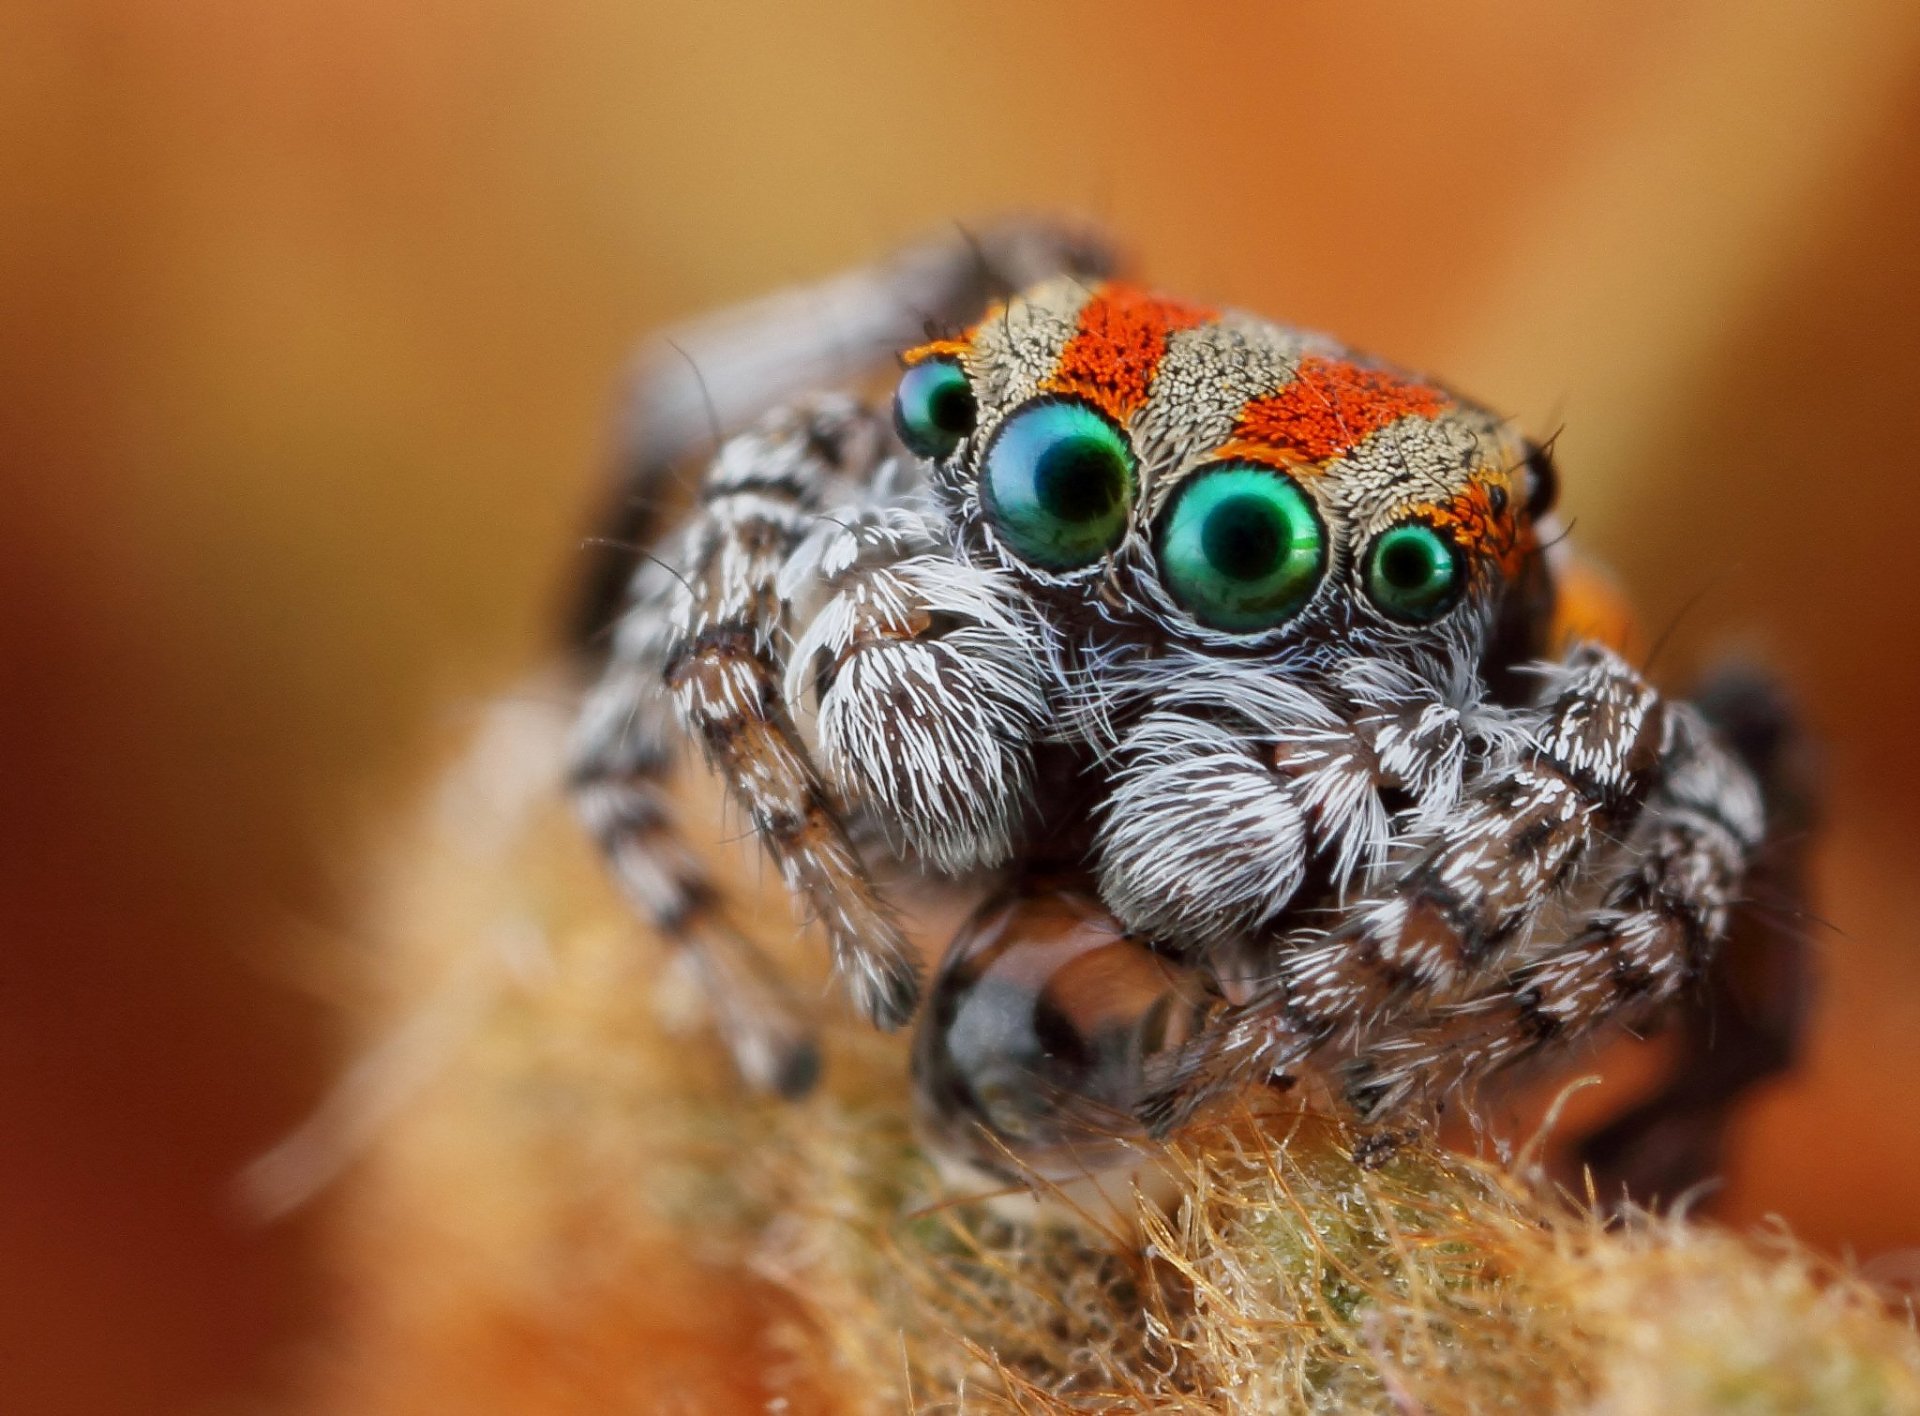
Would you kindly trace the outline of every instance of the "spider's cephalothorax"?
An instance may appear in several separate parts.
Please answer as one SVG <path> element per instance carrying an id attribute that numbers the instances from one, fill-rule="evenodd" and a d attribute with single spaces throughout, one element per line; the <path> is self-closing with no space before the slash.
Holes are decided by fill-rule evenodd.
<path id="1" fill-rule="evenodd" d="M 1160 1129 L 1227 1087 L 1315 1065 L 1337 1070 L 1366 1113 L 1487 1073 L 1669 1000 L 1708 965 L 1766 829 L 1755 776 L 1689 704 L 1664 698 L 1614 649 L 1572 636 L 1555 574 L 1551 461 L 1497 414 L 1321 337 L 1093 277 L 1087 248 L 1026 233 L 956 249 L 949 264 L 1070 272 L 987 307 L 963 333 L 911 349 L 889 411 L 831 392 L 781 402 L 719 449 L 686 526 L 635 574 L 603 676 L 582 714 L 575 779 L 580 808 L 633 900 L 706 968 L 730 1041 L 750 1076 L 792 1090 L 811 1076 L 811 1053 L 775 978 L 746 948 L 674 832 L 656 782 L 676 733 L 690 732 L 732 788 L 870 1017 L 892 1027 L 914 1012 L 919 969 L 868 869 L 877 851 L 915 870 L 988 883 L 1037 868 L 1074 877 L 1114 935 L 1212 1000 L 1175 1033 L 1084 1052 L 1125 1078 L 1016 1062 L 1063 1055 L 1035 1039 L 1047 959 L 1081 957 L 1041 928 L 1023 965 L 1003 923 L 989 968 L 949 967 L 929 1029 L 971 1026 L 969 1039 L 921 1039 L 922 1100 L 937 1122 L 975 1113 L 1009 1147 L 1019 1139 L 981 1095 L 1027 1065 L 1029 1128 L 1063 1091 L 1129 1106 Z M 939 307 L 962 283 L 925 253 L 868 279 L 868 299 Z M 769 307 L 762 333 L 805 347 L 798 307 Z M 1001 1056 L 980 1038 L 1029 1039 Z"/>

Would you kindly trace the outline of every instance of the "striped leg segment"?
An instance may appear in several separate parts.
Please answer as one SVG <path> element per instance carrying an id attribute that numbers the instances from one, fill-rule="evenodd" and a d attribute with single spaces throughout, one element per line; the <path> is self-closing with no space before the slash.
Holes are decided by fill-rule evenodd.
<path id="1" fill-rule="evenodd" d="M 1750 1090 L 1792 1065 L 1800 1049 L 1814 989 L 1809 841 L 1818 815 L 1819 759 L 1794 707 L 1771 677 L 1744 665 L 1718 671 L 1691 701 L 1762 787 L 1767 838 L 1750 862 L 1725 938 L 1699 989 L 1690 989 L 1676 1021 L 1678 1047 L 1665 1083 L 1637 1105 L 1580 1142 L 1577 1150 L 1604 1195 L 1628 1194 L 1645 1203 L 1655 1196 L 1677 1197 L 1719 1171 L 1724 1136 L 1735 1105 Z"/>
<path id="2" fill-rule="evenodd" d="M 686 951 L 712 1000 L 720 1029 L 743 1077 L 755 1088 L 794 1096 L 807 1090 L 818 1070 L 818 1051 L 812 1032 L 775 968 L 723 917 L 716 887 L 680 837 L 662 782 L 681 738 L 664 678 L 673 638 L 668 612 L 677 583 L 666 567 L 650 563 L 636 580 L 631 612 L 622 626 L 607 673 L 586 699 L 573 744 L 570 785 L 576 809 L 630 904 L 664 939 Z"/>
<path id="3" fill-rule="evenodd" d="M 1715 742 L 1692 708 L 1675 704 L 1668 709 L 1674 732 L 1659 783 L 1624 851 L 1632 865 L 1607 888 L 1599 907 L 1588 914 L 1569 940 L 1530 962 L 1490 978 L 1485 990 L 1401 1036 L 1380 1042 L 1350 1063 L 1348 1093 L 1363 1114 L 1380 1114 L 1420 1089 L 1443 1090 L 1579 1039 L 1604 1025 L 1649 1014 L 1703 976 L 1722 937 L 1749 864 L 1764 838 L 1764 810 L 1757 784 L 1743 765 Z"/>
<path id="4" fill-rule="evenodd" d="M 578 806 L 630 898 L 667 935 L 697 950 L 699 966 L 724 997 L 719 1011 L 745 1071 L 773 1085 L 789 1087 L 812 1070 L 776 977 L 717 916 L 716 894 L 678 836 L 660 790 L 670 750 L 683 731 L 694 738 L 745 809 L 791 890 L 823 924 L 840 970 L 861 1007 L 878 1023 L 894 1027 L 910 1015 L 918 990 L 917 965 L 893 918 L 882 904 L 785 709 L 780 689 L 791 609 L 780 588 L 781 572 L 825 511 L 856 502 L 887 453 L 883 424 L 845 399 L 822 399 L 784 409 L 724 446 L 705 479 L 700 506 L 679 545 L 674 565 L 651 564 L 639 574 L 607 668 L 583 715 L 572 778 Z"/>
<path id="5" fill-rule="evenodd" d="M 1346 913 L 1344 923 L 1282 955 L 1274 979 L 1178 1060 L 1149 1100 L 1149 1122 L 1164 1131 L 1212 1094 L 1296 1064 L 1327 1045 L 1357 1043 L 1402 1015 L 1454 998 L 1525 951 L 1541 909 L 1571 885 L 1595 841 L 1617 833 L 1634 820 L 1663 755 L 1669 717 L 1657 695 L 1631 667 L 1607 649 L 1585 645 L 1557 670 L 1534 732 L 1510 762 L 1490 768 L 1416 849 L 1410 864 Z"/>

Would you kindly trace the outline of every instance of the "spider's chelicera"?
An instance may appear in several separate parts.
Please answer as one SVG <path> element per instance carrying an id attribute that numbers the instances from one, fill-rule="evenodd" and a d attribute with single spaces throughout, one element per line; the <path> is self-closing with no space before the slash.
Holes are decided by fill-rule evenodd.
<path id="1" fill-rule="evenodd" d="M 922 999 L 921 970 L 872 871 L 876 855 L 998 892 L 941 968 L 915 1050 L 918 1083 L 931 1134 L 983 1158 L 1002 1148 L 1044 1169 L 1084 1164 L 1088 1139 L 1166 1130 L 1233 1087 L 1316 1071 L 1372 1118 L 1667 1003 L 1709 966 L 1768 828 L 1757 776 L 1696 707 L 1661 695 L 1616 648 L 1573 633 L 1547 455 L 1499 415 L 1317 335 L 1073 273 L 977 311 L 963 333 L 906 352 L 891 410 L 828 391 L 780 401 L 719 448 L 686 521 L 634 575 L 603 672 L 580 717 L 573 782 L 580 809 L 631 901 L 704 969 L 727 1037 L 750 1079 L 793 1092 L 814 1072 L 806 1027 L 681 840 L 658 781 L 684 733 L 728 783 L 865 1013 L 884 1028 L 906 1023 Z M 953 303 L 966 283 L 925 256 L 892 269 Z M 765 339 L 817 350 L 783 305 L 766 312 Z M 878 278 L 832 298 L 877 301 L 903 295 Z"/>

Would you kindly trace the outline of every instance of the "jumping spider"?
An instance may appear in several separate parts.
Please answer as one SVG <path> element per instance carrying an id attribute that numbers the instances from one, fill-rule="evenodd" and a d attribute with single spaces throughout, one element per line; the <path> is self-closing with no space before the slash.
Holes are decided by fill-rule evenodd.
<path id="1" fill-rule="evenodd" d="M 1765 865 L 1784 723 L 1763 684 L 1727 682 L 1699 705 L 1662 696 L 1615 647 L 1579 635 L 1549 451 L 1482 406 L 1314 334 L 1172 300 L 1108 278 L 1097 241 L 1019 222 L 692 328 L 684 350 L 706 404 L 657 359 L 642 381 L 632 462 L 611 546 L 631 541 L 663 479 L 712 421 L 724 433 L 690 513 L 654 556 L 609 555 L 581 613 L 583 630 L 618 622 L 578 728 L 571 780 L 580 812 L 633 905 L 698 964 L 739 1067 L 756 1084 L 798 1094 L 817 1070 L 809 1033 L 772 968 L 748 946 L 680 837 L 660 783 L 677 743 L 690 736 L 732 790 L 801 907 L 822 926 L 853 1000 L 881 1028 L 907 1023 L 923 995 L 920 967 L 869 867 L 876 862 L 998 889 L 940 971 L 915 1050 L 919 1104 L 932 1137 L 981 1161 L 1009 1152 L 1042 1170 L 1085 1165 L 1097 1138 L 1165 1132 L 1229 1089 L 1316 1072 L 1369 1121 L 1662 1007 L 1704 977 L 1761 868 L 1797 887 L 1795 864 Z M 1733 1093 L 1786 1061 L 1797 1005 L 1740 1001 L 1718 1062 L 1696 1044 L 1670 1088 L 1613 1131 L 1615 1169 L 1663 1186 L 1710 1162 L 1719 1114 Z M 849 383 L 907 344 L 891 411 L 815 387 Z M 1750 951 L 1798 958 L 1795 926 L 1742 913 Z"/>

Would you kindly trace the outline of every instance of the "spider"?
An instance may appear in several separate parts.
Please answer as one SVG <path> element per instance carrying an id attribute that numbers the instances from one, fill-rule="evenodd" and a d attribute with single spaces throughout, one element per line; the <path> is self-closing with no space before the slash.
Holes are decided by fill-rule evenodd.
<path id="1" fill-rule="evenodd" d="M 1787 715 L 1764 681 L 1729 678 L 1694 704 L 1661 694 L 1617 648 L 1578 631 L 1587 598 L 1554 519 L 1551 451 L 1476 402 L 1309 332 L 1160 296 L 1111 277 L 1103 245 L 1067 227 L 1017 221 L 696 326 L 643 370 L 622 502 L 579 623 L 612 636 L 578 721 L 570 779 L 579 812 L 633 906 L 695 962 L 744 1076 L 787 1095 L 808 1089 L 818 1064 L 803 1014 L 686 848 L 661 783 L 678 743 L 691 738 L 743 809 L 862 1013 L 885 1029 L 914 1017 L 923 979 L 879 870 L 998 889 L 941 969 L 914 1051 L 925 1129 L 948 1148 L 1083 1161 L 1095 1135 L 1164 1134 L 1236 1089 L 1318 1072 L 1369 1122 L 1657 1012 L 1705 977 L 1732 925 L 1776 971 L 1799 954 L 1794 922 L 1750 909 L 1756 879 L 1797 888 L 1797 856 L 1776 850 L 1797 810 Z M 1706 1163 L 1727 1100 L 1789 1056 L 1798 1007 L 1721 989 L 1722 1052 L 1693 1045 L 1673 1083 L 1607 1140 L 1622 1171 L 1660 1137 L 1665 1180 Z M 708 425 L 723 435 L 682 524 L 637 563 L 629 553 L 668 470 L 687 460 Z M 905 347 L 890 409 L 841 390 Z"/>

